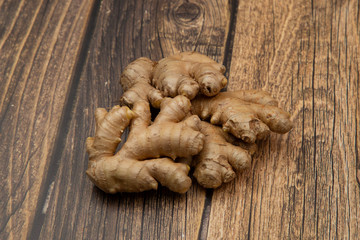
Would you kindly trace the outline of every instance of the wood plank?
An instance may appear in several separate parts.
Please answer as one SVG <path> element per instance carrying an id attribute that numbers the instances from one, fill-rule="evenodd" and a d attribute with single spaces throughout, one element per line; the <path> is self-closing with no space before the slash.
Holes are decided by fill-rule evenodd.
<path id="1" fill-rule="evenodd" d="M 13 1 L 1 1 L 0 6 L 0 146 L 0 153 L 2 166 L 0 170 L 1 193 L 0 202 L 0 239 L 25 239 L 31 227 L 44 173 L 49 169 L 49 161 L 54 144 L 54 140 L 59 130 L 59 124 L 65 101 L 65 97 L 69 89 L 74 68 L 87 24 L 87 17 L 92 5 L 92 1 L 34 1 L 17 0 Z"/>
<path id="2" fill-rule="evenodd" d="M 205 199 L 205 191 L 195 184 L 186 195 L 175 194 L 164 188 L 154 191 L 135 194 L 123 194 L 111 195 L 105 194 L 96 188 L 85 175 L 88 162 L 84 144 L 86 137 L 94 135 L 94 110 L 98 107 L 109 108 L 118 103 L 122 92 L 119 82 L 120 75 L 125 66 L 138 57 L 145 56 L 155 60 L 182 50 L 198 50 L 221 62 L 224 60 L 230 17 L 230 7 L 226 1 L 117 1 L 103 0 L 101 5 L 85 66 L 82 74 L 72 110 L 67 113 L 68 125 L 62 145 L 64 146 L 58 157 L 59 167 L 57 173 L 49 183 L 50 192 L 47 210 L 43 222 L 38 222 L 40 239 L 82 239 L 180 239 L 185 238 L 196 239 L 199 232 Z M 41 220 L 42 214 L 37 217 Z"/>
<path id="3" fill-rule="evenodd" d="M 260 151 L 253 161 L 251 170 L 244 173 L 232 183 L 215 191 L 213 195 L 208 235 L 209 239 L 357 239 L 360 233 L 360 181 L 355 178 L 360 169 L 359 158 L 359 91 L 360 87 L 359 72 L 359 1 L 272 1 L 241 1 L 238 8 L 235 37 L 231 64 L 229 89 L 261 89 L 269 91 L 273 96 L 279 99 L 280 106 L 291 112 L 295 127 L 290 133 L 283 136 L 271 135 L 270 139 L 260 144 Z"/>

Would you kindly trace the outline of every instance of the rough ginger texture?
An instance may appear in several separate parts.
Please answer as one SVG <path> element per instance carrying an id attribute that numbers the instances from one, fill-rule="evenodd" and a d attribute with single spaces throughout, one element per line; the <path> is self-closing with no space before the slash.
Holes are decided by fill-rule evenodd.
<path id="1" fill-rule="evenodd" d="M 120 101 L 122 105 L 126 105 L 132 108 L 115 106 L 108 112 L 104 109 L 97 109 L 95 116 L 97 124 L 95 136 L 88 138 L 86 142 L 90 160 L 87 173 L 91 180 L 102 190 L 109 193 L 122 192 L 138 192 L 157 188 L 159 183 L 173 191 L 183 193 L 191 187 L 191 181 L 188 175 L 190 164 L 194 169 L 194 176 L 202 187 L 215 188 L 234 179 L 238 172 L 250 166 L 252 155 L 256 149 L 255 142 L 266 138 L 271 131 L 278 133 L 286 133 L 293 127 L 289 114 L 278 107 L 278 102 L 265 92 L 253 90 L 228 92 L 219 92 L 228 83 L 224 75 L 225 67 L 206 56 L 195 52 L 185 52 L 167 57 L 157 62 L 143 57 L 132 62 L 124 69 L 120 80 L 124 93 Z M 116 150 L 124 130 L 130 124 L 129 139 L 117 153 Z M 156 108 L 160 108 L 160 112 L 151 125 L 150 104 Z M 201 121 L 199 117 L 210 122 Z"/>
<path id="2" fill-rule="evenodd" d="M 183 96 L 179 96 L 173 99 L 163 99 L 160 112 L 152 125 L 149 103 L 144 101 L 134 103 L 133 111 L 126 107 L 115 106 L 108 112 L 104 109 L 98 108 L 95 116 L 97 124 L 95 137 L 89 137 L 86 142 L 87 149 L 89 156 L 89 167 L 86 173 L 97 187 L 108 193 L 125 192 L 138 192 L 158 188 L 158 182 L 175 192 L 184 193 L 191 187 L 191 180 L 187 175 L 190 169 L 188 165 L 181 163 L 177 163 L 173 161 L 176 157 L 189 157 L 198 154 L 203 147 L 204 136 L 200 131 L 200 119 L 196 116 L 191 116 L 184 119 L 189 113 L 191 105 L 189 100 Z M 121 149 L 115 154 L 116 149 L 121 140 L 121 134 L 130 123 L 130 131 L 128 139 Z"/>
<path id="3" fill-rule="evenodd" d="M 160 60 L 154 68 L 154 73 L 152 81 L 152 85 L 159 89 L 164 96 L 174 97 L 178 95 L 182 95 L 185 96 L 191 100 L 200 92 L 204 95 L 209 96 L 213 96 L 219 93 L 221 89 L 225 87 L 227 83 L 227 79 L 224 77 L 225 67 L 206 56 L 196 52 L 184 52 L 164 58 Z"/>
<path id="4" fill-rule="evenodd" d="M 269 134 L 270 131 L 283 134 L 289 131 L 293 126 L 288 113 L 277 107 L 278 103 L 268 93 L 261 91 L 247 90 L 249 91 L 220 92 L 217 96 L 211 98 L 203 96 L 199 96 L 192 101 L 192 114 L 196 114 L 202 119 L 210 119 L 210 122 L 215 125 L 222 125 L 224 131 L 229 132 L 236 137 L 241 139 L 246 142 L 253 143 L 257 140 L 265 139 Z"/>
<path id="5" fill-rule="evenodd" d="M 231 182 L 236 176 L 234 171 L 240 171 L 248 168 L 251 164 L 251 155 L 255 152 L 257 148 L 256 144 L 251 144 L 243 142 L 230 134 L 224 131 L 219 127 L 206 122 L 202 121 L 200 130 L 205 136 L 204 146 L 200 153 L 194 157 L 192 164 L 195 168 L 194 175 L 200 185 L 206 188 L 218 188 L 223 183 Z"/>
<path id="6" fill-rule="evenodd" d="M 251 156 L 257 148 L 254 142 L 266 138 L 270 131 L 281 133 L 286 133 L 293 127 L 288 113 L 277 107 L 278 103 L 268 93 L 261 91 L 249 90 L 247 91 L 223 92 L 212 98 L 203 96 L 198 96 L 192 100 L 192 113 L 197 115 L 204 119 L 209 119 L 212 124 L 202 121 L 201 131 L 205 136 L 205 141 L 204 146 L 200 153 L 194 157 L 192 164 L 195 168 L 194 175 L 200 185 L 206 188 L 215 188 L 234 179 L 236 175 L 234 171 L 240 171 L 250 166 L 251 160 Z M 214 125 L 223 125 L 221 128 Z"/>
<path id="7" fill-rule="evenodd" d="M 151 84 L 151 81 L 153 77 L 153 69 L 156 63 L 147 58 L 143 57 L 130 63 L 124 70 L 121 76 L 120 80 L 124 93 L 120 100 L 120 104 L 132 107 L 135 102 L 143 100 L 144 101 L 149 101 L 154 107 L 159 108 L 161 101 L 163 97 L 159 90 L 155 89 Z"/>

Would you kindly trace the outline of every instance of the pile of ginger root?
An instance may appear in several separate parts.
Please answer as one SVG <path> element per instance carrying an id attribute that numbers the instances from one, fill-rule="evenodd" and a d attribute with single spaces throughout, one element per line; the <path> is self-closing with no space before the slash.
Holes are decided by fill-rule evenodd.
<path id="1" fill-rule="evenodd" d="M 271 132 L 283 134 L 291 130 L 293 126 L 288 113 L 278 107 L 278 102 L 264 91 L 250 90 L 227 92 L 220 92 L 228 83 L 224 75 L 225 67 L 206 56 L 196 52 L 184 52 L 162 59 L 157 62 L 143 57 L 135 60 L 124 69 L 120 80 L 124 93 L 120 100 L 120 106 L 115 106 L 109 111 L 102 108 L 96 109 L 95 115 L 96 125 L 95 136 L 87 138 L 86 146 L 89 157 L 88 169 L 86 173 L 93 183 L 102 190 L 108 193 L 127 192 L 139 192 L 158 188 L 159 183 L 174 192 L 183 193 L 187 192 L 193 183 L 188 175 L 191 168 L 194 168 L 193 175 L 199 184 L 206 188 L 215 188 L 234 179 L 237 173 L 251 166 L 252 156 L 257 149 L 256 142 L 267 138 Z M 120 150 L 116 151 L 121 139 L 122 134 L 128 126 L 130 130 L 128 137 Z M 152 122 L 150 106 L 161 109 Z"/>

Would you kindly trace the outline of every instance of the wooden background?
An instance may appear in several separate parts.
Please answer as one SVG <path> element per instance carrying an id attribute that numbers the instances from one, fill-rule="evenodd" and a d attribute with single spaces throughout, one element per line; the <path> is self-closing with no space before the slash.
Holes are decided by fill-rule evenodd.
<path id="1" fill-rule="evenodd" d="M 0 239 L 250 239 L 357 239 L 360 234 L 360 161 L 359 157 L 360 127 L 360 64 L 360 3 L 356 0 L 243 0 L 223 1 L 107 0 L 50 0 L 0 0 L 0 193 Z M 122 92 L 119 82 L 119 76 L 126 65 L 138 57 L 145 56 L 155 60 L 176 52 L 194 50 L 208 55 L 226 66 L 229 80 L 228 90 L 243 89 L 262 89 L 268 91 L 279 100 L 281 106 L 292 114 L 295 127 L 291 132 L 283 136 L 272 134 L 269 140 L 262 143 L 250 169 L 237 177 L 235 181 L 215 190 L 205 190 L 195 183 L 186 195 L 175 194 L 164 188 L 144 193 L 108 195 L 95 188 L 85 175 L 87 156 L 85 149 L 85 139 L 94 133 L 94 111 L 96 107 L 110 107 L 117 104 Z"/>

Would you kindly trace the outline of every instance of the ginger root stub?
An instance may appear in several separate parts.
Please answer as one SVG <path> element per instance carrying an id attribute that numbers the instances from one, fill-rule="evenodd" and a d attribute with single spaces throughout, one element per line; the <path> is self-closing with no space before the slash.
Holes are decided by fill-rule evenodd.
<path id="1" fill-rule="evenodd" d="M 161 91 L 164 96 L 174 97 L 178 95 L 183 95 L 190 99 L 192 99 L 197 96 L 199 92 L 204 95 L 209 96 L 213 96 L 219 93 L 221 89 L 225 87 L 227 83 L 227 80 L 224 75 L 225 67 L 206 56 L 196 52 L 183 52 L 165 58 L 160 60 L 154 68 L 154 73 L 152 81 L 152 85 Z"/>

